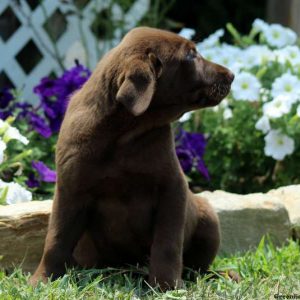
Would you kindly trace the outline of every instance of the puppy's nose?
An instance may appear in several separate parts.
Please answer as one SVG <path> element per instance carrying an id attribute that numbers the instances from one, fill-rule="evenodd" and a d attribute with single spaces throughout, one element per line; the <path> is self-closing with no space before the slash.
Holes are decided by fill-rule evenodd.
<path id="1" fill-rule="evenodd" d="M 235 75 L 230 71 L 229 70 L 226 74 L 226 78 L 229 84 L 231 84 L 233 82 Z"/>

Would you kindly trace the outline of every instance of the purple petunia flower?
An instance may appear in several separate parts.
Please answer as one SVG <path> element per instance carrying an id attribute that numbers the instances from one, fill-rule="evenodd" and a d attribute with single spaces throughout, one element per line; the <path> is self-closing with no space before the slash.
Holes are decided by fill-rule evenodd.
<path id="1" fill-rule="evenodd" d="M 49 98 L 50 100 L 53 96 L 54 98 L 56 97 L 64 91 L 63 87 L 58 84 L 57 79 L 52 79 L 47 77 L 43 77 L 45 78 L 42 78 L 39 84 L 40 85 L 35 86 L 33 90 L 40 98 L 44 99 Z"/>
<path id="2" fill-rule="evenodd" d="M 181 128 L 175 139 L 176 145 L 176 151 L 179 161 L 184 172 L 187 173 L 191 172 L 192 168 L 195 167 L 198 171 L 201 174 L 208 180 L 210 179 L 208 171 L 205 165 L 203 160 L 203 156 L 205 152 L 206 142 L 205 137 L 200 133 L 191 133 L 187 132 Z"/>
<path id="3" fill-rule="evenodd" d="M 30 173 L 26 182 L 25 182 L 28 187 L 31 188 L 39 187 L 39 185 L 40 185 L 38 180 L 35 177 L 34 173 Z"/>
<path id="4" fill-rule="evenodd" d="M 40 180 L 46 182 L 56 182 L 56 172 L 48 168 L 43 162 L 39 161 L 33 161 L 32 163 L 32 167 L 38 172 Z"/>
<path id="5" fill-rule="evenodd" d="M 31 125 L 31 129 L 35 130 L 38 133 L 42 136 L 46 138 L 49 138 L 52 134 L 52 132 L 44 117 L 41 116 L 36 113 L 35 110 L 32 105 L 26 102 L 21 102 L 23 103 L 16 103 L 15 107 L 19 109 L 20 110 L 17 117 L 19 119 L 26 119 L 29 124 Z"/>
<path id="6" fill-rule="evenodd" d="M 29 111 L 33 110 L 33 108 L 32 104 L 25 102 L 18 102 L 17 104 L 16 102 L 15 108 L 19 109 L 19 112 L 17 118 L 21 119 L 26 117 Z"/>
<path id="7" fill-rule="evenodd" d="M 198 172 L 202 174 L 207 180 L 210 180 L 210 178 L 208 170 L 204 163 L 203 159 L 198 159 L 196 169 L 197 167 Z"/>
<path id="8" fill-rule="evenodd" d="M 179 160 L 180 164 L 182 168 L 185 173 L 189 173 L 191 170 L 193 166 L 193 157 L 190 152 L 191 151 L 185 150 L 185 149 L 181 147 L 177 147 L 176 149 L 176 153 Z"/>
<path id="9" fill-rule="evenodd" d="M 14 98 L 10 91 L 11 90 L 7 88 L 3 88 L 0 92 L 0 109 L 5 109 L 13 99 Z"/>
<path id="10" fill-rule="evenodd" d="M 13 103 L 14 97 L 12 94 L 10 89 L 8 88 L 4 88 L 0 90 L 0 119 L 4 120 L 8 118 L 8 117 L 12 115 L 12 109 L 11 104 Z"/>
<path id="11" fill-rule="evenodd" d="M 69 95 L 82 86 L 90 76 L 91 74 L 90 70 L 86 68 L 79 64 L 77 66 L 64 73 L 60 79 L 60 80 L 65 86 L 65 92 L 68 96 Z"/>
<path id="12" fill-rule="evenodd" d="M 204 154 L 206 145 L 206 141 L 204 135 L 200 133 L 190 133 L 186 131 L 181 128 L 178 135 L 177 134 L 176 140 L 179 140 L 182 147 L 188 149 L 196 156 L 202 157 Z"/>
<path id="13" fill-rule="evenodd" d="M 34 91 L 38 96 L 40 100 L 39 106 L 35 108 L 30 104 L 26 102 L 18 103 L 12 103 L 13 96 L 8 88 L 3 89 L 0 93 L 0 118 L 5 119 L 13 114 L 14 110 L 17 109 L 17 119 L 26 119 L 31 126 L 32 129 L 39 133 L 42 137 L 49 138 L 54 133 L 58 132 L 60 128 L 68 103 L 70 96 L 85 83 L 91 74 L 90 70 L 77 63 L 75 67 L 64 72 L 62 76 L 56 79 L 52 79 L 47 77 L 41 79 L 40 83 L 34 87 Z"/>
<path id="14" fill-rule="evenodd" d="M 41 80 L 40 84 L 35 87 L 34 91 L 39 97 L 41 102 L 41 106 L 44 111 L 44 113 L 49 122 L 50 127 L 53 132 L 58 132 L 64 115 L 67 107 L 70 96 L 73 93 L 83 85 L 89 77 L 91 73 L 90 70 L 79 64 L 73 68 L 67 71 L 60 77 L 56 79 L 44 78 Z"/>
<path id="15" fill-rule="evenodd" d="M 9 111 L 0 111 L 0 119 L 5 120 L 10 116 L 11 116 L 11 112 Z"/>
<path id="16" fill-rule="evenodd" d="M 50 128 L 46 123 L 44 119 L 37 114 L 33 112 L 29 112 L 28 115 L 30 124 L 36 132 L 37 132 L 42 136 L 46 138 L 49 138 L 52 134 L 52 132 Z"/>
<path id="17" fill-rule="evenodd" d="M 62 108 L 65 96 L 65 90 L 63 85 L 61 85 L 59 79 L 55 79 L 43 78 L 40 83 L 34 88 L 34 92 L 39 96 L 41 102 L 40 107 L 43 109 L 44 113 L 50 124 L 51 129 L 55 132 L 58 131 L 61 120 L 62 113 Z M 56 125 L 58 121 L 59 125 Z"/>

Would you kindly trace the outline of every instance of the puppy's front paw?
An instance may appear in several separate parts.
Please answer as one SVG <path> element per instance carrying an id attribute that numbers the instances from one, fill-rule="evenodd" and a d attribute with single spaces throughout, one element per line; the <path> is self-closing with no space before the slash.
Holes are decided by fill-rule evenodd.
<path id="1" fill-rule="evenodd" d="M 172 289 L 178 289 L 182 288 L 183 284 L 183 282 L 181 278 L 173 279 L 175 278 L 168 278 L 168 276 L 164 277 L 157 277 L 150 275 L 149 278 L 149 284 L 153 287 L 157 287 L 157 286 L 163 291 L 169 290 Z"/>
<path id="2" fill-rule="evenodd" d="M 33 275 L 29 278 L 28 282 L 31 286 L 35 287 L 37 286 L 39 282 L 47 283 L 48 281 L 48 277 L 47 277 L 42 273 L 35 272 L 34 275 Z"/>

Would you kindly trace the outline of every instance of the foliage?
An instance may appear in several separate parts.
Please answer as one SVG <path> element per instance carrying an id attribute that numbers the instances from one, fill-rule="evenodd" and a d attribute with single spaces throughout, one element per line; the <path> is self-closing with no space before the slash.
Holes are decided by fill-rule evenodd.
<path id="1" fill-rule="evenodd" d="M 26 202 L 32 200 L 32 194 L 19 184 L 22 182 L 22 170 L 24 165 L 24 161 L 31 155 L 32 151 L 29 149 L 24 149 L 22 145 L 26 145 L 30 142 L 27 138 L 20 134 L 19 130 L 10 124 L 15 120 L 11 117 L 4 121 L 0 120 L 0 190 L 0 204 L 6 204 L 4 203 L 12 204 L 20 202 Z M 5 181 L 1 180 L 5 178 Z"/>
<path id="2" fill-rule="evenodd" d="M 24 183 L 35 192 L 35 198 L 40 199 L 50 197 L 53 192 L 56 175 L 54 171 L 54 156 L 55 146 L 59 129 L 69 100 L 69 96 L 81 86 L 87 79 L 90 75 L 90 71 L 79 64 L 74 67 L 66 71 L 58 78 L 52 78 L 46 77 L 41 79 L 41 81 L 34 89 L 40 100 L 38 105 L 34 106 L 27 102 L 23 101 L 16 91 L 5 89 L 0 96 L 2 105 L 0 109 L 0 117 L 6 118 L 9 116 L 14 116 L 16 124 L 21 131 L 30 141 L 31 148 L 30 153 L 31 161 L 28 156 L 23 165 L 22 174 L 19 178 L 19 182 Z M 10 173 L 10 178 L 6 171 L 6 176 L 0 173 L 0 178 L 6 180 L 11 180 L 15 177 L 14 173 Z M 7 151 L 10 155 L 14 155 L 15 147 L 13 148 L 8 148 Z"/>
<path id="3" fill-rule="evenodd" d="M 271 242 L 265 243 L 263 239 L 256 251 L 229 257 L 217 257 L 212 267 L 213 272 L 231 269 L 237 271 L 242 279 L 240 283 L 236 283 L 227 278 L 217 275 L 215 279 L 209 275 L 197 278 L 196 282 L 188 281 L 189 273 L 182 289 L 162 293 L 158 288 L 152 289 L 146 284 L 146 269 L 131 267 L 127 269 L 95 269 L 79 271 L 70 270 L 64 277 L 48 284 L 40 284 L 37 288 L 33 288 L 27 284 L 28 276 L 21 273 L 21 269 L 16 269 L 10 276 L 0 271 L 0 299 L 57 299 L 61 300 L 68 299 L 118 299 L 122 300 L 129 299 L 176 299 L 180 300 L 199 299 L 271 299 L 277 294 L 282 295 L 299 295 L 300 289 L 300 283 L 298 279 L 300 275 L 300 251 L 299 246 L 296 242 L 290 241 L 282 248 L 276 248 Z"/>

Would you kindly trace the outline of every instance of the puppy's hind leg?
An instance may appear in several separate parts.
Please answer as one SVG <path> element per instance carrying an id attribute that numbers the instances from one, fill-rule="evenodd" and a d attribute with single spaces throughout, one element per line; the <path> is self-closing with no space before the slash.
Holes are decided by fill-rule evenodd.
<path id="1" fill-rule="evenodd" d="M 189 217 L 194 218 L 195 222 L 194 230 L 190 235 L 190 239 L 187 243 L 183 258 L 183 262 L 184 266 L 202 273 L 206 273 L 210 265 L 213 261 L 219 248 L 220 242 L 220 230 L 218 217 L 206 200 L 190 193 L 190 211 L 187 215 L 187 222 L 189 222 Z"/>
<path id="2" fill-rule="evenodd" d="M 33 276 L 30 278 L 29 283 L 35 286 L 40 281 L 46 282 L 49 277 L 55 279 L 64 274 L 66 270 L 66 266 L 74 266 L 75 262 L 73 258 L 72 253 L 85 228 L 86 222 L 86 199 L 84 195 L 74 194 L 61 189 L 62 190 L 57 189 L 56 192 L 48 230 L 45 243 L 43 256 L 39 265 Z"/>

